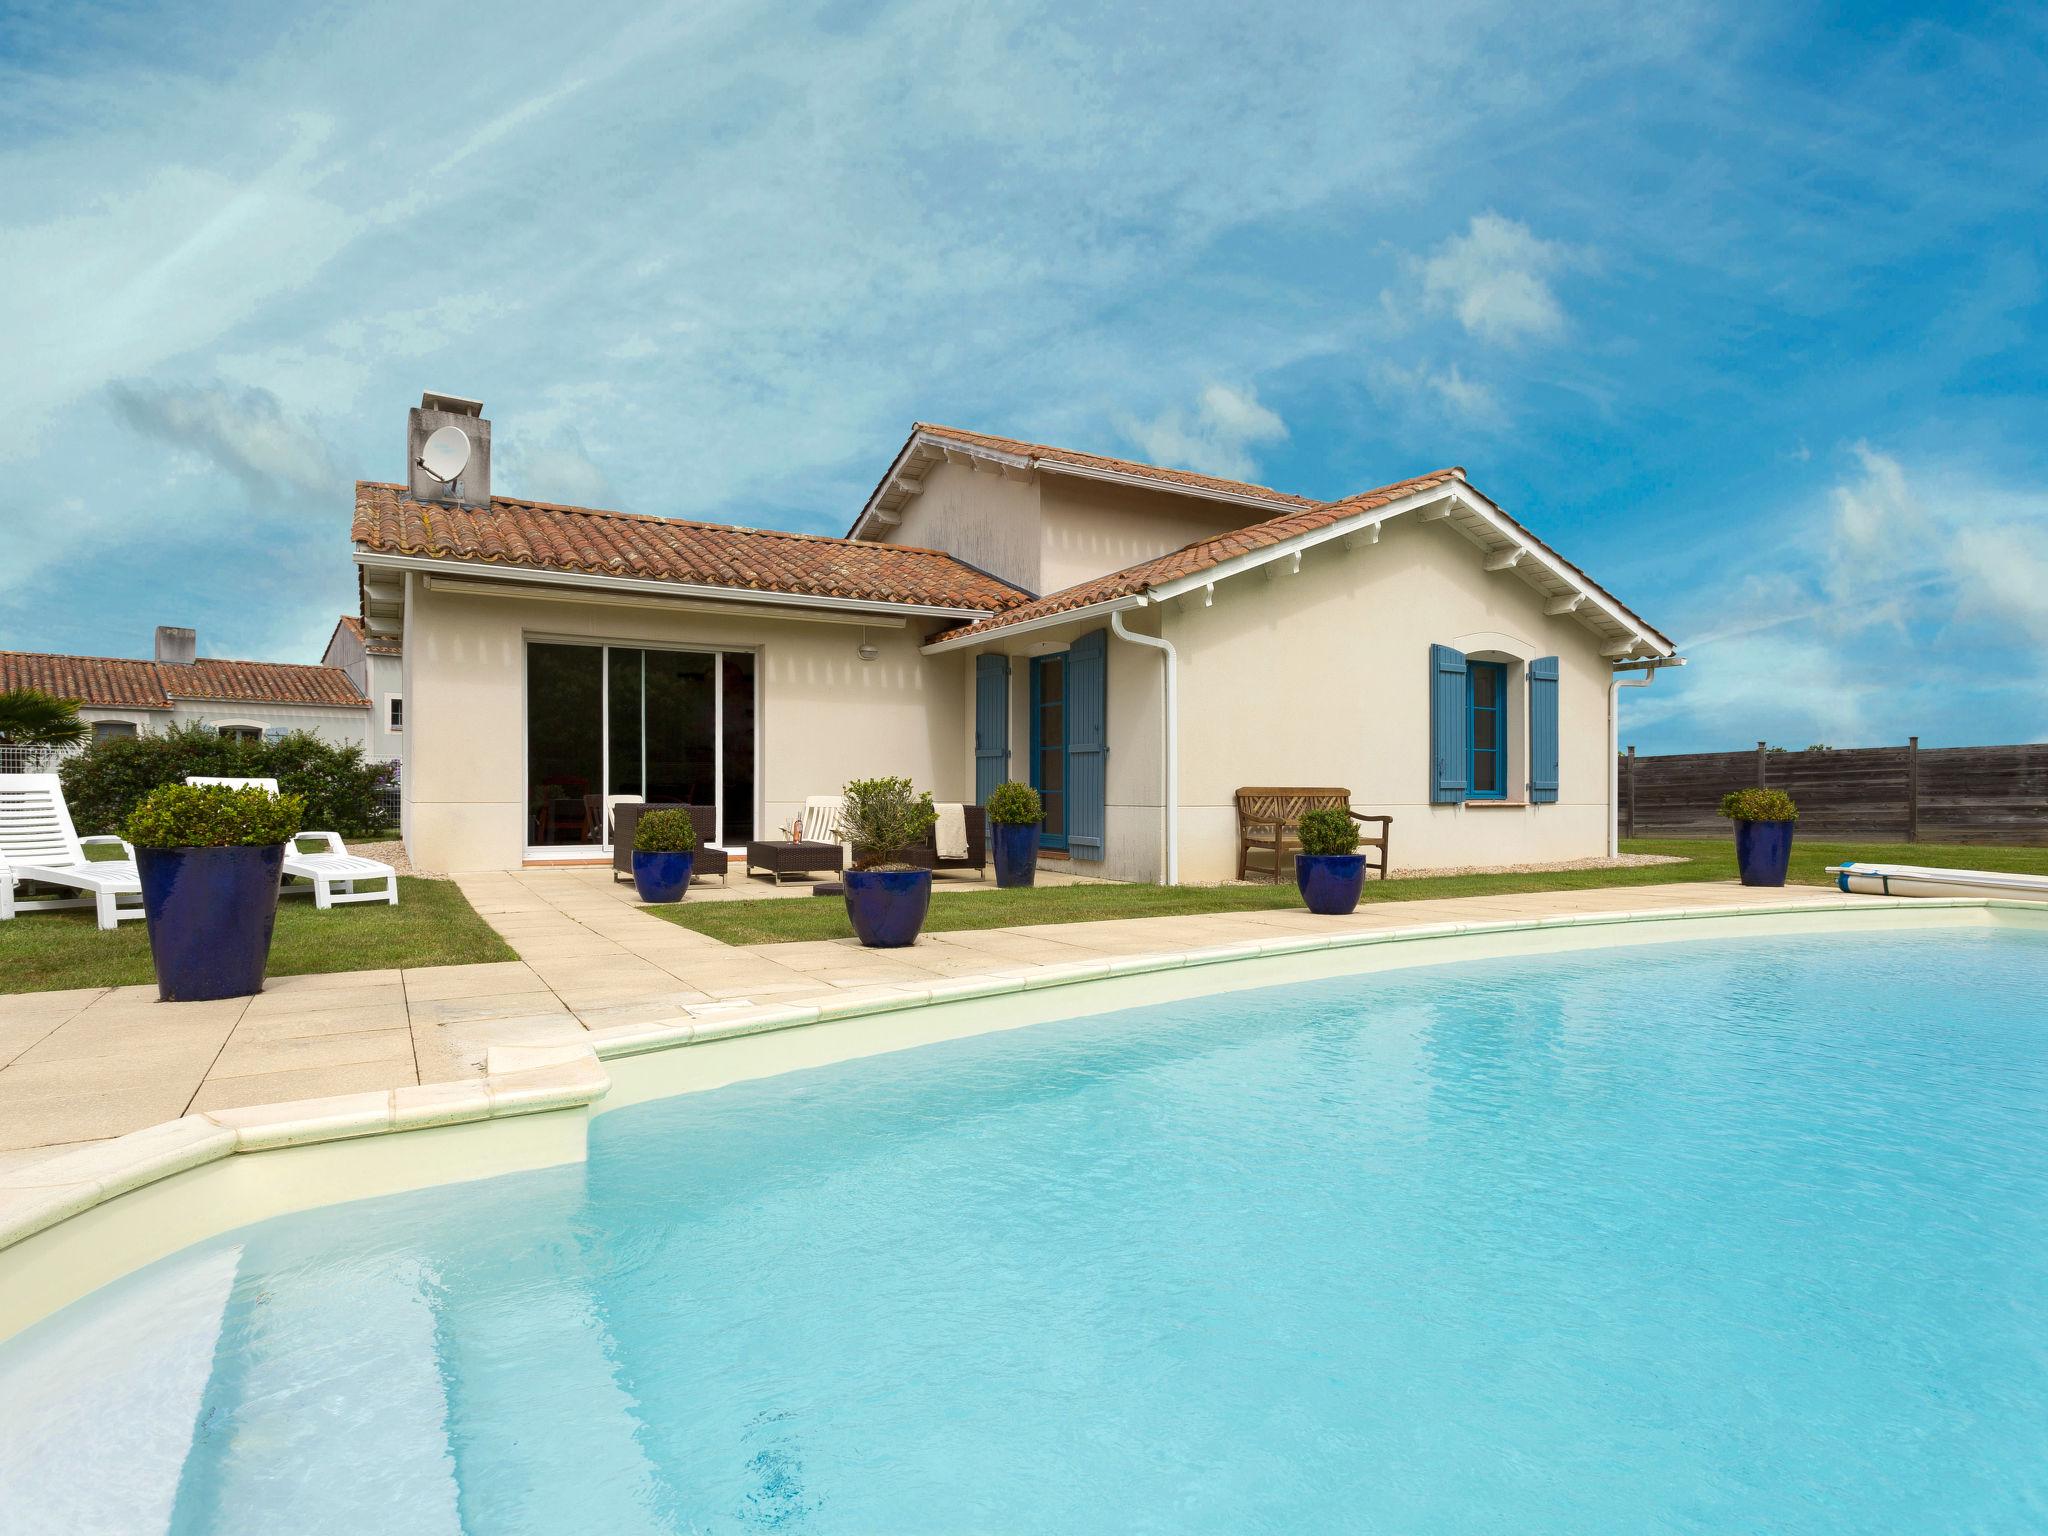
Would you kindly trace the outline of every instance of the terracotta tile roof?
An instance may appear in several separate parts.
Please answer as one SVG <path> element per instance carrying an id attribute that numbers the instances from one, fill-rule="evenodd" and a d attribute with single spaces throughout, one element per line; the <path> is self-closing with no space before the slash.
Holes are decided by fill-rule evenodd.
<path id="1" fill-rule="evenodd" d="M 1266 521 L 1191 543 L 1171 552 L 1033 600 L 996 616 L 947 631 L 934 639 L 955 640 L 1146 591 L 1167 582 L 1199 573 L 1234 557 L 1265 548 L 1423 490 L 1462 478 L 1462 470 L 1445 469 L 1325 504 L 1309 504 Z"/>
<path id="2" fill-rule="evenodd" d="M 395 655 L 403 653 L 401 642 L 393 637 L 381 635 L 370 636 L 362 619 L 358 615 L 342 614 L 338 624 L 351 634 L 368 654 L 382 654 Z"/>
<path id="3" fill-rule="evenodd" d="M 0 691 L 29 687 L 94 708 L 169 709 L 175 700 L 362 708 L 368 703 L 342 669 L 325 666 L 201 658 L 191 664 L 175 665 L 143 660 L 0 651 Z"/>
<path id="4" fill-rule="evenodd" d="M 1001 611 L 1026 600 L 1031 595 L 949 555 L 932 550 L 494 497 L 486 508 L 412 500 L 400 486 L 359 481 L 352 535 L 356 545 L 375 552 L 694 584 L 763 592 L 842 598 L 855 601 Z"/>
<path id="5" fill-rule="evenodd" d="M 968 431 L 932 423 L 918 422 L 913 425 L 913 438 L 919 433 L 1022 458 L 1036 459 L 1049 466 L 1105 471 L 1155 481 L 1164 487 L 1267 500 L 1278 506 L 1310 507 L 1316 505 L 1311 499 L 1255 484 L 992 435 Z"/>

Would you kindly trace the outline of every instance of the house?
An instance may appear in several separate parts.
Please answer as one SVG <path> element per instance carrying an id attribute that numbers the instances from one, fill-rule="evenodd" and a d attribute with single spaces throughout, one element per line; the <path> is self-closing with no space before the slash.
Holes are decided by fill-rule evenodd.
<path id="1" fill-rule="evenodd" d="M 191 628 L 158 626 L 152 660 L 0 651 L 0 691 L 29 687 L 76 703 L 97 740 L 199 724 L 224 736 L 266 739 L 302 730 L 337 745 L 366 744 L 369 702 L 347 672 L 332 666 L 233 660 L 197 656 L 196 632 Z"/>
<path id="2" fill-rule="evenodd" d="M 1027 778 L 1046 798 L 1046 852 L 1111 879 L 1213 881 L 1235 875 L 1234 791 L 1252 785 L 1347 786 L 1358 808 L 1393 813 L 1395 861 L 1419 868 L 1586 858 L 1606 852 L 1612 826 L 1615 687 L 1676 660 L 1671 642 L 1449 468 L 1328 503 L 1228 480 L 919 423 L 842 539 L 548 504 L 492 492 L 488 425 L 477 403 L 429 394 L 409 416 L 407 484 L 359 483 L 353 530 L 367 635 L 397 643 L 407 718 L 404 833 L 420 866 L 459 871 L 601 855 L 611 802 L 628 795 L 716 805 L 722 844 L 780 835 L 811 796 L 858 777 L 902 773 L 943 799 L 978 799 L 1005 777 Z M 427 440 L 453 426 L 469 448 L 445 482 L 420 463 Z"/>
<path id="3" fill-rule="evenodd" d="M 388 762 L 403 760 L 404 704 L 400 641 L 395 636 L 369 635 L 359 615 L 341 615 L 323 653 L 323 665 L 341 669 L 369 703 L 366 756 L 373 761 Z"/>

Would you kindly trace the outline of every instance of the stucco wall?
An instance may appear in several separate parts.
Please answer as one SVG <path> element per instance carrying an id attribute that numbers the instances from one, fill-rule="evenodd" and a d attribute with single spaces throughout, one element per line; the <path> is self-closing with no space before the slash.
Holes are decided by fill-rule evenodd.
<path id="1" fill-rule="evenodd" d="M 1347 552 L 1334 542 L 1306 553 L 1299 573 L 1268 578 L 1257 571 L 1216 586 L 1214 606 L 1176 605 L 1165 630 L 1181 654 L 1182 878 L 1189 881 L 1223 880 L 1235 874 L 1234 790 L 1253 785 L 1341 786 L 1350 789 L 1356 809 L 1393 814 L 1392 859 L 1398 869 L 1565 860 L 1604 854 L 1607 825 L 1607 664 L 1592 633 L 1572 619 L 1545 616 L 1541 596 L 1511 573 L 1488 573 L 1472 545 L 1449 527 L 1402 518 L 1388 523 L 1379 544 Z M 1520 663 L 1542 654 L 1559 656 L 1560 793 L 1557 804 L 1492 807 L 1431 805 L 1428 648 L 1433 642 L 1511 662 L 1507 783 L 1512 801 L 1524 800 L 1527 775 L 1526 682 Z"/>
<path id="2" fill-rule="evenodd" d="M 1006 478 L 995 472 L 944 462 L 930 469 L 922 482 L 924 489 L 906 504 L 900 524 L 888 533 L 886 542 L 941 550 L 1035 594 L 1046 589 L 1041 584 L 1039 487 L 1034 483 Z"/>
<path id="3" fill-rule="evenodd" d="M 139 734 L 147 734 L 171 726 L 237 724 L 257 725 L 268 731 L 305 731 L 335 745 L 366 745 L 368 722 L 364 709 L 321 708 L 317 706 L 176 701 L 170 710 L 84 707 L 78 712 L 85 721 L 127 721 L 135 724 Z"/>
<path id="4" fill-rule="evenodd" d="M 1271 514 L 1246 508 L 1044 472 L 1040 473 L 1041 539 L 1040 571 L 1048 593 L 1175 550 L 1191 542 L 1258 521 Z"/>
<path id="5" fill-rule="evenodd" d="M 526 640 L 604 640 L 615 644 L 747 648 L 757 653 L 760 697 L 758 825 L 765 832 L 793 820 L 807 795 L 836 792 L 849 778 L 902 773 L 942 799 L 960 799 L 971 787 L 959 746 L 971 733 L 958 657 L 926 658 L 917 652 L 926 632 L 918 626 L 868 629 L 868 639 L 883 653 L 871 664 L 860 661 L 858 626 L 439 592 L 414 582 L 404 653 L 409 677 L 406 765 L 407 835 L 412 858 L 421 868 L 450 871 L 519 867 L 526 849 Z"/>

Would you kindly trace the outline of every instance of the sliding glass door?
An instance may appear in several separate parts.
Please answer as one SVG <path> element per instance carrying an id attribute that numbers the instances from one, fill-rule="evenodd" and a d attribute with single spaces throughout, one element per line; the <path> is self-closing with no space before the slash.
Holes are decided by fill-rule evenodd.
<path id="1" fill-rule="evenodd" d="M 533 641 L 528 647 L 529 844 L 538 849 L 607 845 L 611 805 L 624 796 L 651 803 L 714 806 L 721 844 L 743 843 L 754 835 L 756 658 L 748 652 L 693 651 Z"/>

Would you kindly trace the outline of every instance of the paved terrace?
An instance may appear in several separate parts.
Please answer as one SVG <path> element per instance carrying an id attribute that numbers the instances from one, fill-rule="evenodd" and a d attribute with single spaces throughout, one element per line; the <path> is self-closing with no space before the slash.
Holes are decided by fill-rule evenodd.
<path id="1" fill-rule="evenodd" d="M 194 1113 L 481 1076 L 490 1046 L 578 1043 L 591 1031 L 685 1016 L 710 1017 L 753 1003 L 793 1003 L 851 994 L 882 996 L 952 978 L 1342 929 L 1364 931 L 1593 912 L 1857 901 L 1818 886 L 1755 891 L 1732 883 L 1693 883 L 1372 904 L 1348 918 L 1319 917 L 1299 909 L 1031 926 L 929 934 L 908 950 L 872 951 L 846 940 L 733 947 L 647 914 L 605 870 L 529 870 L 460 878 L 470 902 L 522 957 L 515 962 L 277 978 L 256 998 L 185 1004 L 159 1003 L 153 985 L 0 996 L 0 1168 Z"/>

